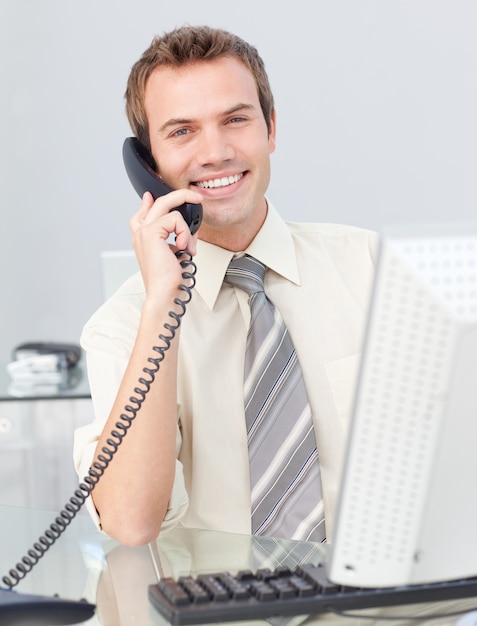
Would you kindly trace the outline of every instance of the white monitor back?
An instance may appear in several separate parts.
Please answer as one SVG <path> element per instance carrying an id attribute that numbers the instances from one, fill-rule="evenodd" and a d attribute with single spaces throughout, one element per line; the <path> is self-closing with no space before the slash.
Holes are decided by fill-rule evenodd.
<path id="1" fill-rule="evenodd" d="M 101 266 L 102 296 L 104 300 L 108 299 L 123 283 L 127 279 L 140 270 L 138 264 L 135 254 L 132 250 L 114 250 L 112 251 L 102 251 L 100 260 Z"/>
<path id="2" fill-rule="evenodd" d="M 451 227 L 415 228 L 410 232 L 394 232 L 383 236 L 355 400 L 354 412 L 330 557 L 329 577 L 336 582 L 367 587 L 379 587 L 454 579 L 477 574 L 477 224 Z"/>

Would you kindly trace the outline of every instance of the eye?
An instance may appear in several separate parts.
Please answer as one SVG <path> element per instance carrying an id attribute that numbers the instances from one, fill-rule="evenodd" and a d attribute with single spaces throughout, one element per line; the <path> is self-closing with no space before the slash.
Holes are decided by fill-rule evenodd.
<path id="1" fill-rule="evenodd" d="M 172 133 L 173 138 L 174 137 L 183 136 L 189 133 L 188 129 L 184 128 L 181 128 L 176 130 Z"/>
<path id="2" fill-rule="evenodd" d="M 246 121 L 247 118 L 246 118 L 242 116 L 236 116 L 234 117 L 229 119 L 228 122 L 231 123 L 238 123 Z"/>

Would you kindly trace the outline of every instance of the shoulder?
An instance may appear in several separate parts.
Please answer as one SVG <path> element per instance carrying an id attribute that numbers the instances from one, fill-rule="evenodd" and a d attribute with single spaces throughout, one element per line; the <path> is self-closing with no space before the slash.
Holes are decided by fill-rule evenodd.
<path id="1" fill-rule="evenodd" d="M 323 222 L 299 222 L 285 221 L 291 233 L 298 236 L 307 236 L 324 239 L 349 238 L 376 237 L 377 233 L 371 230 L 356 226 L 344 224 L 339 224 Z"/>
<path id="2" fill-rule="evenodd" d="M 306 223 L 286 221 L 286 223 L 295 242 L 297 252 L 303 251 L 317 254 L 326 253 L 340 256 L 344 255 L 350 259 L 354 255 L 365 255 L 375 262 L 379 245 L 379 234 L 374 231 L 356 226 L 330 223 Z"/>
<path id="3" fill-rule="evenodd" d="M 138 272 L 125 281 L 114 294 L 110 297 L 93 313 L 84 326 L 81 340 L 85 342 L 88 338 L 103 335 L 118 339 L 122 337 L 134 338 L 136 334 L 141 311 L 145 296 L 144 284 L 140 273 Z"/>

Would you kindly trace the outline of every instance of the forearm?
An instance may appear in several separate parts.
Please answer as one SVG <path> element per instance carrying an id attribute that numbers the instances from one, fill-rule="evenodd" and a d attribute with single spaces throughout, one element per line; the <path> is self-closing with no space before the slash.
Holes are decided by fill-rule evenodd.
<path id="1" fill-rule="evenodd" d="M 111 536 L 125 544 L 143 544 L 156 537 L 167 509 L 174 479 L 176 451 L 177 407 L 176 388 L 178 335 L 171 345 L 137 416 L 109 466 L 92 494 L 95 505 L 99 513 L 103 530 Z M 136 406 L 129 398 L 140 395 L 134 392 L 135 387 L 144 388 L 143 384 L 138 382 L 140 377 L 149 378 L 143 371 L 143 367 L 149 367 L 148 358 L 157 358 L 158 354 L 152 350 L 152 345 L 161 345 L 163 341 L 157 338 L 164 331 L 163 324 L 167 317 L 167 303 L 160 310 L 144 308 L 133 350 L 110 415 L 99 438 L 95 458 L 106 444 L 112 430 L 118 430 L 115 425 L 119 420 L 122 413 L 131 414 L 124 409 L 126 405 Z"/>
<path id="2" fill-rule="evenodd" d="M 157 374 L 156 378 L 125 438 L 92 495 L 104 531 L 121 542 L 130 545 L 147 543 L 157 536 L 166 513 L 174 481 L 176 453 L 177 405 L 177 358 L 179 337 L 176 333 Z M 173 300 L 181 296 L 180 286 L 184 281 L 181 266 L 168 239 L 174 233 L 178 248 L 188 250 L 195 255 L 196 242 L 179 212 L 170 210 L 185 201 L 196 202 L 201 196 L 189 190 L 173 191 L 155 202 L 150 193 L 145 193 L 139 211 L 129 220 L 133 245 L 140 268 L 146 295 L 133 348 L 111 412 L 98 441 L 96 457 L 104 446 L 109 447 L 107 441 L 121 414 L 130 412 L 124 409 L 127 405 L 136 406 L 130 397 L 137 396 L 134 387 L 145 388 L 138 378 L 150 378 L 142 370 L 150 365 L 148 359 L 160 356 L 152 347 L 165 345 L 159 334 L 170 335 L 164 327 L 165 322 L 175 324 L 169 314 L 172 309 L 179 314 L 183 311 Z"/>

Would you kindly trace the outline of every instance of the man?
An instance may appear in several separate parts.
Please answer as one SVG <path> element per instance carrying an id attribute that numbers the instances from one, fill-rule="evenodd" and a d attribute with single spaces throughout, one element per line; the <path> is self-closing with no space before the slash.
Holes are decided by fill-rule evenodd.
<path id="1" fill-rule="evenodd" d="M 356 228 L 318 224 L 285 224 L 265 196 L 270 176 L 270 154 L 275 150 L 276 120 L 273 98 L 264 66 L 255 48 L 230 33 L 205 27 L 183 27 L 155 39 L 131 71 L 126 92 L 126 107 L 133 132 L 151 152 L 160 175 L 175 191 L 154 201 L 146 192 L 138 212 L 130 219 L 133 246 L 141 269 L 88 322 L 82 335 L 96 416 L 94 423 L 76 431 L 75 463 L 82 478 L 120 420 L 141 377 L 166 322 L 178 296 L 182 270 L 170 244 L 170 234 L 175 235 L 175 248 L 191 251 L 197 265 L 197 283 L 180 328 L 169 349 L 134 423 L 93 493 L 89 509 L 105 532 L 125 544 L 138 545 L 154 539 L 162 528 L 178 525 L 251 533 L 251 493 L 243 385 L 245 350 L 250 319 L 248 293 L 224 280 L 230 260 L 244 252 L 266 265 L 265 292 L 281 314 L 294 344 L 306 386 L 318 452 L 327 537 L 331 532 L 354 380 L 373 271 L 374 235 Z M 204 216 L 197 236 L 192 236 L 180 213 L 170 210 L 185 202 L 202 203 Z M 290 538 L 314 538 L 307 533 Z"/>

